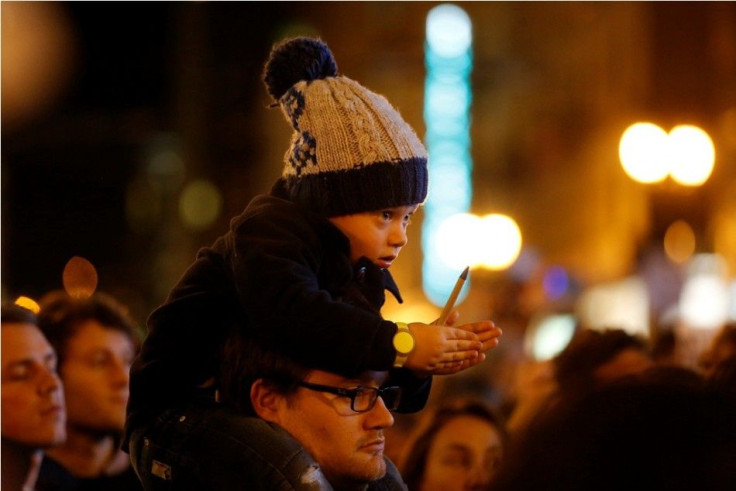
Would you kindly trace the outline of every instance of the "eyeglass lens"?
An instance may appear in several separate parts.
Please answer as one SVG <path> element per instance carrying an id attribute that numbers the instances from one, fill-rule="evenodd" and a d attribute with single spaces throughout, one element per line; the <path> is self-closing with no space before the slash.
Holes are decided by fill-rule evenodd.
<path id="1" fill-rule="evenodd" d="M 394 410 L 399 406 L 401 390 L 399 387 L 387 387 L 382 389 L 368 388 L 361 388 L 356 391 L 353 401 L 353 410 L 360 412 L 371 410 L 380 394 L 388 410 Z"/>

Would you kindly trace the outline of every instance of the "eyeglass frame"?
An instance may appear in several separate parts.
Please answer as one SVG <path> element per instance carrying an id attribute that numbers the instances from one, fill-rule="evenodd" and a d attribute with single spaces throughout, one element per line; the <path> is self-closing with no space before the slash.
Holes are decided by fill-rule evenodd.
<path id="1" fill-rule="evenodd" d="M 387 405 L 388 411 L 394 411 L 399 408 L 402 394 L 402 388 L 398 386 L 390 386 L 381 388 L 360 386 L 350 389 L 319 384 L 304 381 L 300 381 L 297 385 L 313 391 L 319 392 L 330 393 L 336 395 L 350 398 L 350 406 L 352 411 L 359 413 L 367 412 L 373 409 L 379 397 L 385 402 L 387 401 L 383 397 L 383 393 L 387 391 L 397 391 L 395 402 L 390 409 Z M 372 392 L 376 395 L 372 400 L 370 406 L 365 409 L 359 410 L 355 409 L 355 403 L 356 397 L 363 391 L 368 391 Z"/>

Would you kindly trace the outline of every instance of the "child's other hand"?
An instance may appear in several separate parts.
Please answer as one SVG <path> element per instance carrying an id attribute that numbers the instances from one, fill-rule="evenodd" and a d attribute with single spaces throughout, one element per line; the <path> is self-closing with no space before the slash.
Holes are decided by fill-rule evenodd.
<path id="1" fill-rule="evenodd" d="M 496 327 L 494 322 L 490 320 L 484 320 L 458 326 L 456 327 L 475 333 L 483 344 L 482 353 L 486 352 L 500 343 L 500 337 L 502 334 L 502 330 Z M 459 310 L 453 310 L 447 318 L 446 325 L 449 326 L 454 326 L 460 315 Z"/>
<path id="2" fill-rule="evenodd" d="M 458 328 L 447 326 L 430 325 L 421 323 L 412 323 L 408 325 L 415 339 L 415 348 L 408 357 L 404 366 L 416 372 L 420 375 L 449 374 L 458 371 L 482 354 L 484 344 L 481 338 L 471 329 Z"/>
<path id="3" fill-rule="evenodd" d="M 477 356 L 465 358 L 461 360 L 456 360 L 444 362 L 429 373 L 435 375 L 447 375 L 456 373 L 481 363 L 486 358 L 485 353 L 500 343 L 501 329 L 496 327 L 493 321 L 485 320 L 461 325 L 455 329 L 461 329 L 475 334 L 477 338 L 482 344 Z M 446 321 L 446 326 L 451 327 L 457 322 L 460 314 L 457 309 L 451 312 Z"/>

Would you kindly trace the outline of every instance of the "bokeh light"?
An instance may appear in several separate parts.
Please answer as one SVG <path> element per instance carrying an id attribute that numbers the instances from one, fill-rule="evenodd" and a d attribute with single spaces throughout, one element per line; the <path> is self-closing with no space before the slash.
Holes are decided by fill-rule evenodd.
<path id="1" fill-rule="evenodd" d="M 703 184 L 711 175 L 715 161 L 715 150 L 712 140 L 704 130 L 692 125 L 678 125 L 670 131 L 668 142 L 671 159 L 671 167 L 670 172 L 673 179 L 680 184 L 687 186 L 697 186 Z"/>
<path id="2" fill-rule="evenodd" d="M 481 219 L 475 215 L 467 213 L 460 213 L 445 219 L 440 225 L 437 234 L 437 251 L 441 260 L 450 268 L 461 270 L 467 265 L 475 266 L 479 255 L 477 234 L 481 227 Z"/>
<path id="3" fill-rule="evenodd" d="M 696 244 L 695 234 L 691 226 L 686 222 L 682 220 L 678 220 L 670 225 L 665 232 L 664 241 L 664 248 L 665 252 L 670 259 L 677 263 L 684 263 L 691 257 L 695 250 Z"/>
<path id="4" fill-rule="evenodd" d="M 650 318 L 649 305 L 650 301 L 646 285 L 641 278 L 631 276 L 615 282 L 597 284 L 583 291 L 576 305 L 578 319 L 585 327 L 601 330 L 610 328 L 614 326 L 635 335 L 649 337 L 649 328 Z"/>
<path id="5" fill-rule="evenodd" d="M 559 266 L 551 266 L 545 273 L 543 279 L 543 286 L 546 296 L 551 300 L 556 300 L 564 296 L 569 289 L 569 278 L 567 273 L 563 267 Z"/>
<path id="6" fill-rule="evenodd" d="M 626 173 L 633 179 L 642 183 L 653 183 L 663 181 L 667 176 L 670 168 L 668 154 L 668 135 L 663 129 L 653 123 L 641 122 L 632 125 L 625 130 L 621 138 L 619 146 L 619 155 L 621 163 Z"/>
<path id="7" fill-rule="evenodd" d="M 432 9 L 428 14 L 426 22 L 426 34 L 427 42 L 431 49 L 440 56 L 450 58 L 460 56 L 469 48 L 472 40 L 472 25 L 468 14 L 461 8 L 451 4 L 443 4 Z"/>
<path id="8" fill-rule="evenodd" d="M 221 213 L 223 201 L 222 195 L 217 187 L 209 181 L 203 180 L 195 180 L 186 185 L 180 197 L 179 206 L 180 216 L 185 225 L 193 229 L 198 230 L 204 229 L 212 225 Z"/>
<path id="9" fill-rule="evenodd" d="M 705 131 L 693 125 L 677 125 L 668 134 L 654 123 L 640 122 L 629 126 L 622 135 L 619 145 L 619 155 L 622 166 L 629 177 L 639 182 L 648 184 L 663 181 L 669 174 L 676 183 L 687 186 L 700 186 L 711 176 L 715 162 L 715 148 L 711 139 Z"/>
<path id="10" fill-rule="evenodd" d="M 573 314 L 565 313 L 560 313 L 556 314 L 542 314 L 535 317 L 531 320 L 525 334 L 524 344 L 525 352 L 536 361 L 545 361 L 551 359 L 562 351 L 569 343 L 575 332 L 577 321 Z"/>
<path id="11" fill-rule="evenodd" d="M 36 314 L 40 313 L 40 305 L 36 301 L 29 297 L 25 296 L 19 296 L 14 303 L 19 306 L 24 308 Z"/>
<path id="12" fill-rule="evenodd" d="M 477 243 L 472 241 L 465 232 L 440 232 L 440 227 L 457 227 L 451 222 L 445 222 L 452 217 L 468 212 L 472 196 L 470 136 L 470 109 L 472 98 L 472 91 L 470 87 L 470 74 L 472 70 L 472 32 L 470 18 L 459 6 L 444 4 L 431 9 L 426 20 L 425 62 L 427 70 L 425 81 L 424 116 L 426 127 L 425 141 L 430 155 L 429 169 L 432 180 L 431 196 L 424 208 L 424 219 L 422 229 L 422 246 L 424 257 L 422 268 L 422 285 L 427 298 L 436 305 L 443 305 L 458 275 L 458 269 L 462 269 L 468 263 L 461 257 L 474 252 L 468 248 L 477 247 Z"/>
<path id="13" fill-rule="evenodd" d="M 729 305 L 729 287 L 726 278 L 727 265 L 724 259 L 716 254 L 696 254 L 687 264 L 686 279 L 681 291 L 679 305 L 681 318 L 687 326 L 696 329 L 710 330 L 719 328 L 728 319 Z"/>
<path id="14" fill-rule="evenodd" d="M 500 270 L 508 268 L 517 258 L 521 250 L 522 239 L 519 227 L 512 218 L 501 214 L 491 214 L 481 217 L 466 212 L 449 217 L 440 224 L 437 236 L 437 249 L 439 256 L 443 262 L 453 269 L 461 269 L 468 264 L 473 268 L 483 268 L 493 270 Z"/>
<path id="15" fill-rule="evenodd" d="M 88 260 L 79 256 L 73 256 L 66 264 L 62 274 L 62 280 L 65 291 L 72 297 L 77 298 L 83 298 L 90 297 L 96 290 L 98 283 L 98 276 L 95 266 Z"/>
<path id="16" fill-rule="evenodd" d="M 522 240 L 521 232 L 517 224 L 511 217 L 501 214 L 490 214 L 483 217 L 479 233 L 479 244 L 480 252 L 478 256 L 477 265 L 484 268 L 494 270 L 500 270 L 508 268 L 517 258 L 521 250 Z"/>

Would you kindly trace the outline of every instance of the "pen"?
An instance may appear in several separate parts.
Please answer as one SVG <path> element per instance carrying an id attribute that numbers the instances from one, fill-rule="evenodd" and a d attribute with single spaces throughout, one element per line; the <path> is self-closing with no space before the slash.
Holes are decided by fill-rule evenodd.
<path id="1" fill-rule="evenodd" d="M 469 265 L 463 271 L 459 277 L 456 283 L 450 296 L 447 301 L 441 314 L 439 318 L 436 322 L 437 325 L 445 325 L 447 318 L 453 309 L 458 296 L 467 278 L 469 271 Z"/>

